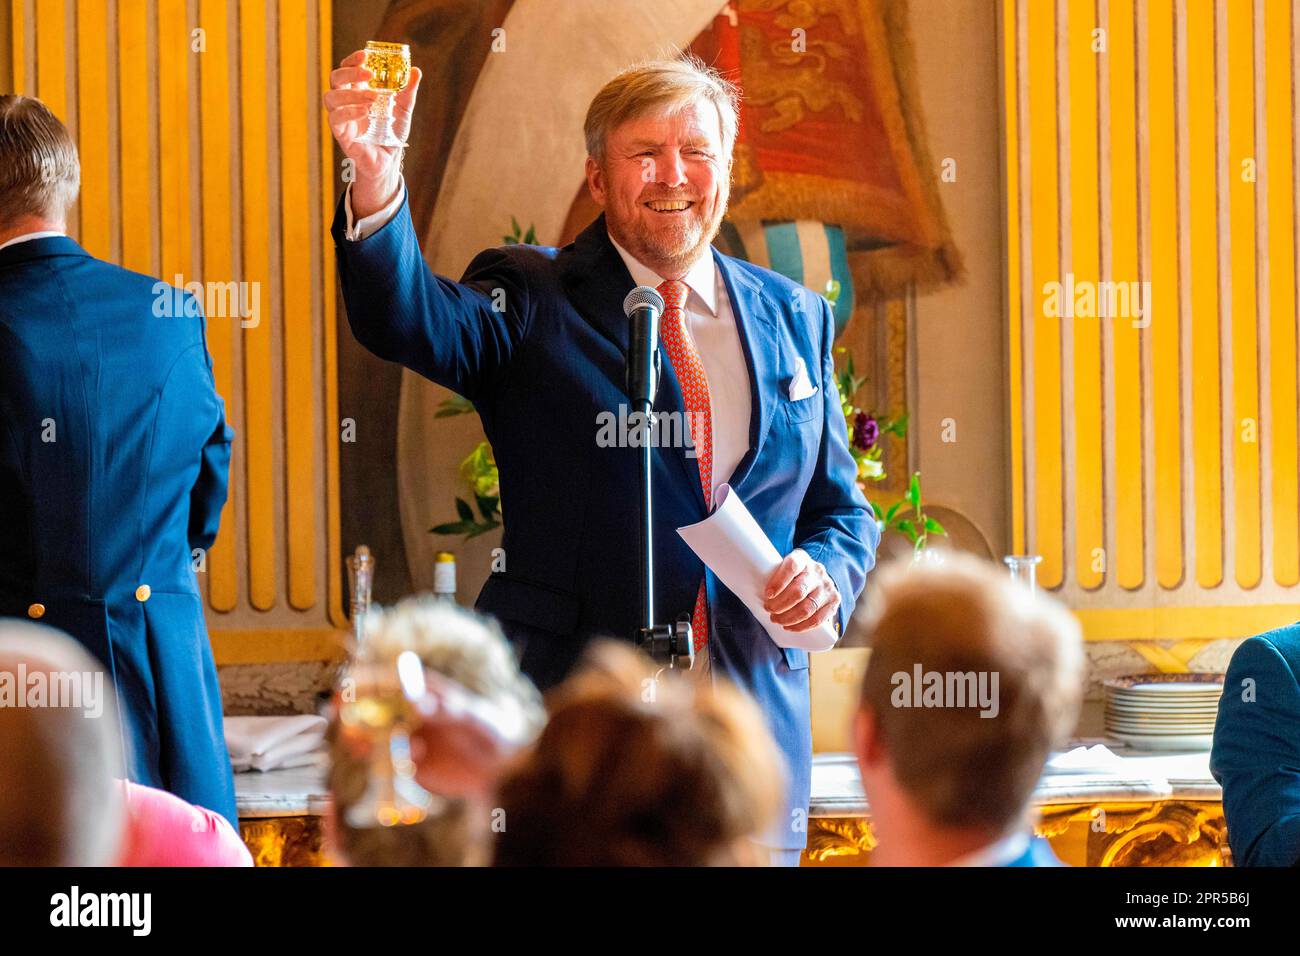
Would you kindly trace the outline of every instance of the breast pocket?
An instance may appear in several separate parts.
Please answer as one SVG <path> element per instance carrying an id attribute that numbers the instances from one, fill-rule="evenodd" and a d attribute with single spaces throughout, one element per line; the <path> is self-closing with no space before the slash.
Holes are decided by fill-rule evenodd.
<path id="1" fill-rule="evenodd" d="M 784 401 L 786 417 L 793 424 L 803 423 L 812 420 L 822 407 L 820 392 L 819 392 L 805 398 L 795 401 L 787 399 Z"/>

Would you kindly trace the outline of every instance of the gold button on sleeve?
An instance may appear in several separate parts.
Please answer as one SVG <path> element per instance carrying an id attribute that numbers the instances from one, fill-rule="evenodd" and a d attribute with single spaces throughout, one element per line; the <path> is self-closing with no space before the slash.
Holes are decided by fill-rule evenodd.
<path id="1" fill-rule="evenodd" d="M 136 589 L 135 594 L 137 601 L 141 602 L 145 602 L 151 597 L 151 590 L 150 586 L 146 584 L 142 584 Z"/>
<path id="2" fill-rule="evenodd" d="M 44 616 L 46 609 L 44 605 L 40 603 L 32 603 L 27 610 L 28 616 L 33 619 L 38 619 Z"/>

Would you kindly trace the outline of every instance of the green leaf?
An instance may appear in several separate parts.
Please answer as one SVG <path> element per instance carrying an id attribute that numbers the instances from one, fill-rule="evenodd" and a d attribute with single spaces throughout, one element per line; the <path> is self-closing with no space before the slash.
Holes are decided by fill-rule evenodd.
<path id="1" fill-rule="evenodd" d="M 921 498 L 920 481 L 920 473 L 916 472 L 912 476 L 906 498 L 907 500 L 914 508 L 919 506 Z"/>
<path id="2" fill-rule="evenodd" d="M 928 533 L 932 533 L 942 535 L 947 535 L 946 530 L 934 519 L 927 516 L 925 519 L 925 529 Z"/>
<path id="3" fill-rule="evenodd" d="M 912 544 L 916 542 L 918 536 L 916 528 L 913 522 L 909 519 L 904 518 L 896 521 L 893 526 L 896 531 L 905 535 Z"/>
<path id="4" fill-rule="evenodd" d="M 430 529 L 430 533 L 442 535 L 453 535 L 466 533 L 469 526 L 464 522 L 452 522 L 437 525 Z"/>
<path id="5" fill-rule="evenodd" d="M 454 395 L 439 404 L 435 418 L 443 418 L 472 413 L 476 410 L 473 403 L 459 395 Z"/>
<path id="6" fill-rule="evenodd" d="M 476 496 L 476 502 L 483 518 L 487 521 L 493 521 L 497 508 L 499 498 L 495 496 Z"/>
<path id="7" fill-rule="evenodd" d="M 904 502 L 901 500 L 894 503 L 888 510 L 885 517 L 886 522 L 892 522 L 898 511 Z"/>
<path id="8" fill-rule="evenodd" d="M 461 498 L 457 497 L 455 501 L 457 512 L 462 521 L 472 523 L 474 523 L 474 516 L 471 506 Z"/>

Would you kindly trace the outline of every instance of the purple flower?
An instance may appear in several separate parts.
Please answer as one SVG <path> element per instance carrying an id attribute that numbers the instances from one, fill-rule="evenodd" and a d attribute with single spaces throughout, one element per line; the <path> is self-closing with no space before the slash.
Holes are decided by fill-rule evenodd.
<path id="1" fill-rule="evenodd" d="M 875 417 L 860 411 L 855 415 L 852 440 L 854 447 L 863 452 L 870 451 L 877 443 L 879 436 L 879 426 Z"/>

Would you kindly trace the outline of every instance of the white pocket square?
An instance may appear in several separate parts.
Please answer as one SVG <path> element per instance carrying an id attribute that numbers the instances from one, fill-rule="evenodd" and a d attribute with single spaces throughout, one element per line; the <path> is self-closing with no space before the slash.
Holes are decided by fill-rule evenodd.
<path id="1" fill-rule="evenodd" d="M 818 387 L 812 383 L 809 377 L 805 363 L 802 357 L 796 357 L 795 362 L 795 369 L 788 390 L 788 396 L 791 401 L 799 401 L 810 397 L 817 393 Z"/>

